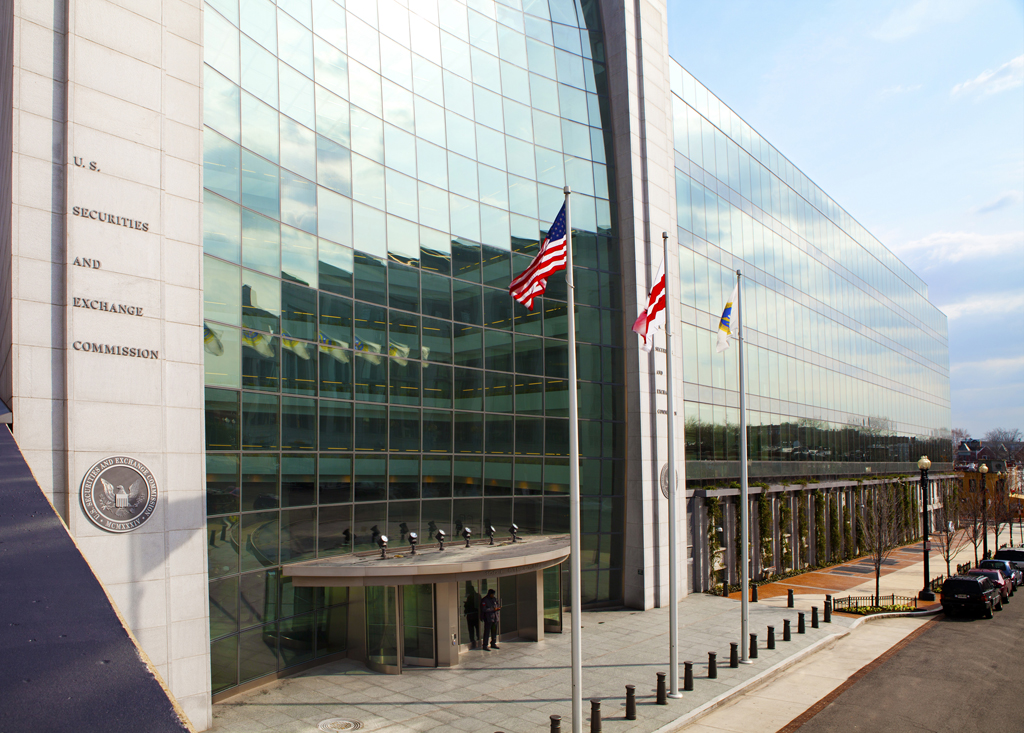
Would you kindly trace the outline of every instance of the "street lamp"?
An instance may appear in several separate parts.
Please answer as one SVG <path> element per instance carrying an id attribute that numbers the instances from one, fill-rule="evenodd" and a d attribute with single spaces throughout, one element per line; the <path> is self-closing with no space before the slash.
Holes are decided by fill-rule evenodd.
<path id="1" fill-rule="evenodd" d="M 919 600 L 934 601 L 935 596 L 930 587 L 930 578 L 929 559 L 930 545 L 929 500 L 928 471 L 932 465 L 927 456 L 922 456 L 917 463 L 921 476 L 920 482 L 922 495 L 923 550 L 924 566 L 924 586 L 918 596 Z"/>
<path id="2" fill-rule="evenodd" d="M 989 470 L 986 464 L 981 464 L 978 470 L 980 474 L 980 481 L 982 505 L 983 543 L 983 559 L 987 559 L 989 555 L 987 531 L 988 530 L 987 513 L 988 498 L 987 496 L 986 475 Z"/>

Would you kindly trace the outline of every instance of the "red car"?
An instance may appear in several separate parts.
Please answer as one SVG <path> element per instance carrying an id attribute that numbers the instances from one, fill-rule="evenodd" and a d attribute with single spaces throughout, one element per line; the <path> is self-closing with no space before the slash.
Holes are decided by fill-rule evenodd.
<path id="1" fill-rule="evenodd" d="M 978 568 L 974 568 L 968 572 L 968 575 L 978 575 L 988 577 L 999 590 L 1003 603 L 1008 603 L 1011 590 L 1011 585 L 1009 580 L 1003 576 L 1002 572 L 998 569 Z"/>

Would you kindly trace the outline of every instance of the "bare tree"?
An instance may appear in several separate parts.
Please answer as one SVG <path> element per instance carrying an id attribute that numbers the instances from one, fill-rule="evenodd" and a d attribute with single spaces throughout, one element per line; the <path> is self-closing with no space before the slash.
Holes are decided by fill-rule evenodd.
<path id="1" fill-rule="evenodd" d="M 968 532 L 961 529 L 961 499 L 959 486 L 942 480 L 937 491 L 941 504 L 934 512 L 934 527 L 931 534 L 937 538 L 940 552 L 946 564 L 947 577 L 951 575 L 951 562 L 961 549 L 965 548 L 970 540 Z"/>
<path id="2" fill-rule="evenodd" d="M 882 566 L 891 553 L 900 543 L 903 522 L 902 509 L 902 482 L 898 479 L 884 482 L 867 490 L 867 499 L 863 514 L 863 532 L 866 551 L 875 569 L 875 606 L 880 605 L 880 572 Z"/>
<path id="3" fill-rule="evenodd" d="M 1004 461 L 1010 459 L 1013 453 L 1017 450 L 1022 439 L 1021 429 L 1010 429 L 998 427 L 991 430 L 986 433 L 983 440 L 985 445 L 1000 459 Z"/>
<path id="4" fill-rule="evenodd" d="M 1007 482 L 1005 476 L 997 476 L 990 484 L 988 491 L 989 507 L 995 534 L 995 547 L 999 547 L 999 540 L 1000 530 L 1003 525 L 1009 525 L 1011 529 L 1011 542 L 1012 540 L 1012 514 Z"/>
<path id="5" fill-rule="evenodd" d="M 955 454 L 961 443 L 962 442 L 971 438 L 970 433 L 967 429 L 961 428 L 953 428 L 951 431 L 951 438 L 953 453 Z"/>
<path id="6" fill-rule="evenodd" d="M 974 547 L 975 565 L 979 562 L 978 548 L 983 542 L 985 533 L 987 529 L 985 522 L 986 514 L 985 502 L 987 498 L 981 488 L 980 479 L 978 485 L 970 487 L 960 495 L 960 505 L 961 519 L 969 540 Z"/>

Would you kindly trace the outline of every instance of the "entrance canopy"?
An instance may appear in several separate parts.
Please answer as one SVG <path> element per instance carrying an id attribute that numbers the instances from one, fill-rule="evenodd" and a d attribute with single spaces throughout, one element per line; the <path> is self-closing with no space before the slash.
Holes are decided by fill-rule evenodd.
<path id="1" fill-rule="evenodd" d="M 283 566 L 283 575 L 293 578 L 293 585 L 301 587 L 344 587 L 409 585 L 443 583 L 521 574 L 538 571 L 561 563 L 569 554 L 569 535 L 528 537 L 514 543 L 507 541 L 490 546 L 486 540 L 474 542 L 467 548 L 464 541 L 455 540 L 446 543 L 443 551 L 439 551 L 437 543 L 419 546 L 414 556 L 408 547 L 391 550 L 382 559 L 379 552 L 325 558 Z"/>

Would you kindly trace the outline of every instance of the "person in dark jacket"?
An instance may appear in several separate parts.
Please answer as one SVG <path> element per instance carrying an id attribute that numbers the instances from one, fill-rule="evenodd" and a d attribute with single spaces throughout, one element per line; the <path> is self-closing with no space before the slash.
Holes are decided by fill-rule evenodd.
<path id="1" fill-rule="evenodd" d="M 471 649 L 475 649 L 479 640 L 479 636 L 480 632 L 479 627 L 480 620 L 478 596 L 471 587 L 467 592 L 464 604 L 464 613 L 466 620 Z"/>
<path id="2" fill-rule="evenodd" d="M 496 642 L 497 636 L 498 613 L 501 607 L 496 595 L 495 591 L 492 587 L 480 603 L 480 611 L 484 624 L 484 628 L 482 640 L 484 650 L 488 650 L 488 639 L 490 639 L 490 649 L 499 649 Z"/>

